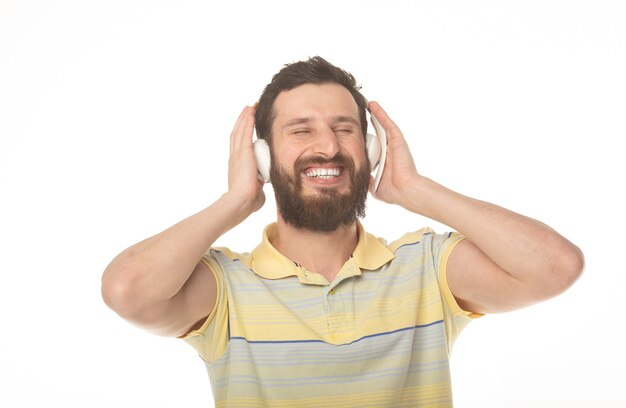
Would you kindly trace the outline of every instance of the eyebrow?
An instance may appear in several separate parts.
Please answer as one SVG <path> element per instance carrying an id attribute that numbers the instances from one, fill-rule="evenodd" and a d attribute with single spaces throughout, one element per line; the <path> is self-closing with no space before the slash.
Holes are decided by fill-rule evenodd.
<path id="1" fill-rule="evenodd" d="M 357 126 L 360 126 L 360 124 L 358 120 L 353 117 L 349 116 L 339 116 L 334 119 L 333 123 L 337 124 L 338 123 L 342 123 L 347 122 L 353 124 Z"/>
<path id="2" fill-rule="evenodd" d="M 283 129 L 294 126 L 308 123 L 312 120 L 311 119 L 310 117 L 303 117 L 299 118 L 296 118 L 288 121 L 283 127 Z"/>
<path id="3" fill-rule="evenodd" d="M 311 122 L 313 118 L 307 117 L 301 117 L 297 118 L 287 121 L 283 127 L 283 129 L 303 124 L 307 124 Z M 338 116 L 333 119 L 333 124 L 343 123 L 347 122 L 355 125 L 360 127 L 360 124 L 358 120 L 350 116 Z"/>

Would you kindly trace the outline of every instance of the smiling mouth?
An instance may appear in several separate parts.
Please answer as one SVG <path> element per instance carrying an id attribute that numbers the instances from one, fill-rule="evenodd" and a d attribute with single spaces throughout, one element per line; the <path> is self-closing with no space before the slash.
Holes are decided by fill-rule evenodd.
<path id="1" fill-rule="evenodd" d="M 311 169 L 303 173 L 308 177 L 322 179 L 328 179 L 341 176 L 341 170 L 338 168 L 314 168 L 316 169 Z"/>

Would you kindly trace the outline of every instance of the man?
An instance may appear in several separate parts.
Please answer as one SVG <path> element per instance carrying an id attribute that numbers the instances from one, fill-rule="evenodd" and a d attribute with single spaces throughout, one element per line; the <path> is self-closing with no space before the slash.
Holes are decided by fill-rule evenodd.
<path id="1" fill-rule="evenodd" d="M 384 173 L 374 197 L 450 226 L 458 232 L 440 235 L 428 229 L 412 232 L 389 244 L 366 233 L 357 218 L 363 216 L 367 191 L 373 185 L 364 142 L 366 102 L 351 75 L 318 57 L 285 66 L 265 89 L 256 107 L 245 107 L 231 134 L 228 191 L 207 208 L 160 233 L 125 250 L 112 261 L 103 275 L 103 296 L 107 304 L 126 319 L 157 334 L 182 337 L 197 350 L 209 369 L 216 406 L 347 407 L 452 406 L 448 353 L 459 332 L 473 317 L 520 308 L 559 294 L 575 281 L 583 269 L 583 255 L 577 247 L 542 223 L 491 204 L 460 195 L 419 174 L 402 133 L 376 101 L 367 106 L 386 131 L 387 149 Z M 278 209 L 277 222 L 265 228 L 262 242 L 252 253 L 239 254 L 223 248 L 209 249 L 215 240 L 264 204 L 263 182 L 258 179 L 252 140 L 255 118 L 259 137 L 267 140 L 271 151 L 271 177 Z"/>

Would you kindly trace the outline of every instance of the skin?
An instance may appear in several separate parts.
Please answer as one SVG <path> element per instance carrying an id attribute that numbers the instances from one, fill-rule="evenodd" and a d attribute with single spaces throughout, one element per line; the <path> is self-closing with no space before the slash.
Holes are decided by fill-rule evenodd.
<path id="1" fill-rule="evenodd" d="M 349 92 L 343 87 L 333 84 L 317 85 L 307 84 L 290 91 L 281 93 L 277 98 L 274 106 L 277 113 L 273 128 L 273 150 L 281 153 L 277 156 L 279 166 L 292 170 L 295 159 L 320 156 L 329 159 L 342 152 L 354 160 L 357 170 L 366 164 L 364 140 L 361 130 L 357 106 Z M 310 271 L 321 274 L 331 281 L 351 255 L 358 241 L 356 224 L 329 232 L 320 232 L 299 230 L 284 222 L 278 212 L 277 233 L 272 243 L 282 254 L 295 261 Z M 319 188 L 334 188 L 343 193 L 347 192 L 350 187 L 347 172 L 343 172 L 339 177 L 328 179 L 310 178 L 304 174 L 296 175 L 303 180 L 303 195 L 308 196 L 317 194 Z M 290 125 L 294 119 L 308 118 L 306 122 Z M 333 165 L 318 166 L 312 168 L 333 168 Z"/>
<path id="2" fill-rule="evenodd" d="M 448 283 L 461 308 L 478 313 L 497 313 L 521 308 L 557 295 L 567 289 L 582 273 L 584 261 L 581 251 L 564 237 L 540 222 L 492 204 L 461 195 L 419 174 L 403 134 L 378 103 L 372 101 L 368 106 L 386 131 L 388 143 L 384 174 L 374 197 L 450 226 L 467 237 L 451 253 L 447 269 Z M 119 254 L 105 270 L 102 281 L 102 292 L 105 302 L 125 319 L 158 335 L 179 336 L 200 325 L 215 305 L 216 289 L 213 274 L 198 260 L 218 237 L 243 221 L 264 204 L 263 183 L 258 179 L 252 144 L 254 121 L 254 107 L 246 107 L 240 115 L 231 134 L 228 185 L 228 191 L 208 207 L 160 233 L 134 245 Z M 340 151 L 352 157 L 357 167 L 365 165 L 364 140 L 359 127 L 357 106 L 347 90 L 336 84 L 311 85 L 307 84 L 279 94 L 274 107 L 277 113 L 273 127 L 273 147 L 278 164 L 293 172 L 293 163 L 300 157 L 324 156 L 329 158 Z M 283 221 L 279 214 L 277 218 L 277 234 L 271 243 L 283 254 L 313 272 L 321 274 L 331 281 L 356 247 L 358 238 L 356 224 L 327 233 L 298 230 Z M 312 179 L 301 173 L 304 195 L 318 194 L 321 187 L 347 191 L 349 180 L 342 176 L 326 180 Z"/>

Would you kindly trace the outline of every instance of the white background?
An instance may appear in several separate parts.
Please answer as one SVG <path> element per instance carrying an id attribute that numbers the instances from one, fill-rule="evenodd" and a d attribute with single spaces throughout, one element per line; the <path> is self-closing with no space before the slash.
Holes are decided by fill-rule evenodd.
<path id="1" fill-rule="evenodd" d="M 225 191 L 229 132 L 244 105 L 253 103 L 281 65 L 318 54 L 355 74 L 368 98 L 379 101 L 406 134 L 420 172 L 461 193 L 493 202 L 546 222 L 581 247 L 587 256 L 586 272 L 570 291 L 555 299 L 517 312 L 481 318 L 462 333 L 451 359 L 456 407 L 624 407 L 626 402 L 622 389 L 626 364 L 622 298 L 626 287 L 622 239 L 625 227 L 623 143 L 626 135 L 626 7 L 622 1 L 393 1 L 228 1 L 0 1 L 0 407 L 135 407 L 213 406 L 207 374 L 195 351 L 179 340 L 156 337 L 133 327 L 105 307 L 100 296 L 100 276 L 109 261 L 124 248 L 205 207 Z M 389 240 L 428 224 L 441 233 L 448 228 L 395 207 L 370 200 L 365 225 L 370 231 Z M 266 206 L 216 243 L 243 252 L 258 244 L 262 227 L 276 217 L 272 193 L 268 185 Z"/>

